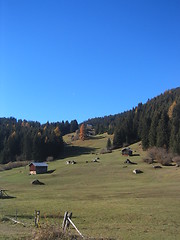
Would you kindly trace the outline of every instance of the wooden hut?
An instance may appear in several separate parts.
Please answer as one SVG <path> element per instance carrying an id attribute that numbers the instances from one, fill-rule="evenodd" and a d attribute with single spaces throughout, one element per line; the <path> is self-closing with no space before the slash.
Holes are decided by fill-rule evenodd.
<path id="1" fill-rule="evenodd" d="M 47 164 L 42 162 L 43 163 L 35 162 L 31 162 L 29 165 L 29 170 L 31 175 L 34 174 L 39 174 L 46 173 L 48 169 L 48 165 Z"/>
<path id="2" fill-rule="evenodd" d="M 125 147 L 127 148 L 123 148 L 121 152 L 122 152 L 122 155 L 132 156 L 133 151 L 129 148 Z"/>

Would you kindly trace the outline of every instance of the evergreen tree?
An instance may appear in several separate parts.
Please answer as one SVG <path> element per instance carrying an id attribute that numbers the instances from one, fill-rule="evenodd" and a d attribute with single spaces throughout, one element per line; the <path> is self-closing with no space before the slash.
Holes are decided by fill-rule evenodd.
<path id="1" fill-rule="evenodd" d="M 66 121 L 64 127 L 65 125 L 65 134 L 71 133 L 70 132 L 70 125 L 68 121 Z"/>
<path id="2" fill-rule="evenodd" d="M 110 138 L 108 138 L 106 146 L 107 150 L 110 150 L 112 146 Z"/>
<path id="3" fill-rule="evenodd" d="M 20 141 L 19 134 L 14 131 L 10 136 L 8 140 L 8 143 L 10 155 L 11 161 L 15 161 L 16 160 L 16 156 L 20 155 Z"/>
<path id="4" fill-rule="evenodd" d="M 29 160 L 32 159 L 32 151 L 33 151 L 32 147 L 33 143 L 31 138 L 29 134 L 28 133 L 24 135 L 23 146 L 23 152 L 24 158 L 25 160 Z"/>
<path id="5" fill-rule="evenodd" d="M 178 103 L 174 108 L 172 115 L 171 133 L 170 140 L 170 147 L 172 150 L 172 151 L 177 153 L 180 154 L 180 103 Z"/>
<path id="6" fill-rule="evenodd" d="M 100 130 L 100 126 L 99 123 L 95 125 L 95 133 L 96 135 L 99 134 Z"/>
<path id="7" fill-rule="evenodd" d="M 155 146 L 156 146 L 157 140 L 157 130 L 159 119 L 159 114 L 156 112 L 155 112 L 152 118 L 152 120 L 149 133 L 149 145 L 150 147 Z"/>
<path id="8" fill-rule="evenodd" d="M 147 149 L 149 146 L 149 133 L 150 123 L 151 125 L 150 119 L 145 117 L 143 123 L 142 127 L 142 131 L 141 136 L 143 149 Z"/>
<path id="9" fill-rule="evenodd" d="M 33 142 L 33 159 L 38 162 L 39 161 L 41 162 L 45 160 L 45 159 L 42 158 L 42 140 L 40 134 L 38 136 L 38 132 L 34 137 Z"/>
<path id="10" fill-rule="evenodd" d="M 78 128 L 78 122 L 76 120 L 72 120 L 74 121 L 71 121 L 70 126 L 70 131 L 71 133 L 75 132 Z"/>
<path id="11" fill-rule="evenodd" d="M 161 115 L 157 129 L 157 147 L 162 147 L 168 149 L 169 145 L 169 126 L 168 128 L 169 122 L 169 118 L 166 112 L 164 110 Z"/>
<path id="12" fill-rule="evenodd" d="M 117 148 L 118 147 L 122 147 L 126 140 L 126 136 L 124 131 L 123 128 L 119 128 L 121 129 L 117 129 L 114 134 L 113 142 L 113 146 Z"/>

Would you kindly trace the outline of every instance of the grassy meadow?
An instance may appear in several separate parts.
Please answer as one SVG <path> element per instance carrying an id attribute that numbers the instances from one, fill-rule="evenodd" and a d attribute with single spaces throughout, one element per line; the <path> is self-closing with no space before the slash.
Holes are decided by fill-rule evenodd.
<path id="1" fill-rule="evenodd" d="M 89 140 L 73 142 L 74 150 L 74 154 L 70 152 L 66 158 L 49 163 L 49 170 L 55 170 L 53 173 L 30 176 L 28 166 L 0 172 L 0 188 L 8 190 L 8 194 L 15 197 L 10 199 L 0 199 L 0 239 L 19 239 L 24 236 L 30 236 L 34 228 L 34 210 L 41 210 L 41 225 L 45 222 L 52 223 L 62 224 L 64 212 L 67 211 L 74 213 L 72 219 L 83 235 L 87 237 L 106 238 L 130 240 L 166 239 L 167 240 L 180 239 L 180 168 L 173 166 L 160 169 L 155 169 L 150 165 L 146 164 L 142 160 L 146 153 L 141 150 L 141 146 L 138 143 L 131 146 L 138 156 L 129 157 L 131 161 L 137 162 L 139 165 L 127 165 L 123 162 L 128 158 L 121 155 L 120 149 L 107 154 L 99 154 L 100 150 L 106 146 L 108 135 L 104 134 L 95 137 Z M 5 220 L 5 216 L 15 217 L 17 210 L 17 220 L 22 221 L 27 227 Z M 35 179 L 42 181 L 46 185 L 32 185 L 31 182 Z M 141 169 L 144 173 L 137 175 L 131 173 L 136 168 Z M 67 160 L 78 162 L 74 165 L 66 165 Z M 71 134 L 64 138 L 66 142 L 70 143 Z M 91 161 L 99 156 L 99 164 Z"/>

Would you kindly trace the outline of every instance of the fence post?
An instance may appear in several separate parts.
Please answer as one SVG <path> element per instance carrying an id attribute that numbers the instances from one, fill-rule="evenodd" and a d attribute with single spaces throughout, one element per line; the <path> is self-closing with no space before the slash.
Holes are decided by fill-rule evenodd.
<path id="1" fill-rule="evenodd" d="M 81 233 L 77 228 L 74 223 L 73 223 L 71 219 L 68 218 L 68 220 L 79 234 L 83 239 L 84 237 Z"/>
<path id="2" fill-rule="evenodd" d="M 34 222 L 35 220 L 35 225 L 37 228 L 40 227 L 40 211 L 38 210 L 37 212 L 35 209 L 35 217 Z"/>
<path id="3" fill-rule="evenodd" d="M 68 212 L 65 212 L 63 221 L 62 226 L 63 231 L 65 232 L 65 228 L 67 220 Z"/>
<path id="4" fill-rule="evenodd" d="M 69 228 L 70 224 L 69 219 L 71 219 L 72 215 L 72 212 L 68 213 L 67 211 L 67 216 L 65 224 L 64 231 L 65 231 Z"/>
<path id="5" fill-rule="evenodd" d="M 65 212 L 63 221 L 62 228 L 64 232 L 64 234 L 69 227 L 71 223 L 71 225 L 72 225 L 82 238 L 84 238 L 84 237 L 81 233 L 77 228 L 74 223 L 73 223 L 71 219 L 72 217 L 72 212 L 68 213 L 69 212 Z"/>
<path id="6" fill-rule="evenodd" d="M 17 208 L 16 211 L 15 220 L 17 220 Z"/>

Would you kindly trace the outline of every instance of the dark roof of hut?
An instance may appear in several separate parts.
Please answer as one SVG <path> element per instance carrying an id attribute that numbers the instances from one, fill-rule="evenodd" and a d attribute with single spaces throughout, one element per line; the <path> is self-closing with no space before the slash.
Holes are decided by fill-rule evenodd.
<path id="1" fill-rule="evenodd" d="M 41 162 L 32 162 L 28 165 L 30 166 L 31 165 L 33 165 L 37 167 L 48 167 L 47 163 Z"/>

